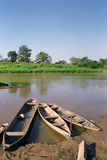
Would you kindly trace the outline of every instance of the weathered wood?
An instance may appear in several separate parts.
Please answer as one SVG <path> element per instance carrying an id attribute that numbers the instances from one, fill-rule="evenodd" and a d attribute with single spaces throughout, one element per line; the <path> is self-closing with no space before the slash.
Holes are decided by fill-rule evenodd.
<path id="1" fill-rule="evenodd" d="M 11 136 L 22 136 L 26 134 L 23 132 L 6 132 L 6 135 Z"/>
<path id="2" fill-rule="evenodd" d="M 58 109 L 60 107 L 56 105 L 54 105 L 50 107 L 53 109 Z"/>
<path id="3" fill-rule="evenodd" d="M 70 117 L 70 130 L 72 134 L 72 117 Z"/>
<path id="4" fill-rule="evenodd" d="M 85 143 L 84 139 L 79 145 L 78 155 L 77 160 L 87 160 L 87 156 L 85 144 Z"/>
<path id="5" fill-rule="evenodd" d="M 54 124 L 54 126 L 59 126 L 60 127 L 64 126 L 64 123 L 60 124 Z"/>
<path id="6" fill-rule="evenodd" d="M 6 124 L 1 124 L 0 127 L 0 135 L 3 134 L 3 133 L 8 125 L 8 123 L 4 123 Z"/>
<path id="7" fill-rule="evenodd" d="M 44 118 L 49 119 L 57 119 L 59 117 L 57 116 L 47 116 Z"/>
<path id="8" fill-rule="evenodd" d="M 63 119 L 69 123 L 71 123 L 70 121 L 71 121 L 70 117 L 72 117 L 72 123 L 74 125 L 87 129 L 96 131 L 100 131 L 101 130 L 100 127 L 99 127 L 95 124 L 89 120 L 71 111 L 60 106 L 59 105 L 57 110 L 54 109 L 54 106 L 58 106 L 54 104 L 52 105 L 53 104 L 49 104 L 51 108 L 55 110 Z"/>
<path id="9" fill-rule="evenodd" d="M 8 150 L 12 148 L 14 148 L 14 146 L 21 142 L 26 136 L 28 132 L 30 127 L 35 115 L 36 115 L 37 107 L 38 109 L 38 104 L 36 100 L 37 99 L 31 99 L 25 103 L 17 114 L 8 127 L 4 133 L 3 138 L 3 150 Z M 26 127 L 21 127 L 23 128 L 18 127 L 16 132 L 15 126 L 19 125 L 21 124 L 19 118 L 20 117 L 24 120 L 23 123 L 25 123 Z M 32 108 L 28 107 L 27 103 L 33 103 L 33 104 Z M 13 137 L 15 136 L 19 136 L 15 141 L 14 138 L 12 140 L 12 135 Z M 29 118 L 26 117 L 28 111 L 28 114 Z M 8 143 L 11 141 L 11 144 Z"/>
<path id="10" fill-rule="evenodd" d="M 4 127 L 8 126 L 8 123 L 5 123 L 1 125 Z"/>
<path id="11" fill-rule="evenodd" d="M 46 108 L 48 106 L 44 103 L 39 103 L 39 109 L 41 107 L 42 108 Z"/>
<path id="12" fill-rule="evenodd" d="M 76 115 L 71 115 L 72 118 L 76 117 Z"/>
<path id="13" fill-rule="evenodd" d="M 47 125 L 54 130 L 60 134 L 67 138 L 71 136 L 71 133 L 66 123 L 53 109 L 46 104 L 44 103 L 40 103 L 39 108 L 38 106 L 38 111 L 40 116 Z M 51 122 L 52 121 L 47 121 L 49 120 L 45 117 L 53 117 L 51 118 L 55 117 L 56 118 L 55 120 Z"/>

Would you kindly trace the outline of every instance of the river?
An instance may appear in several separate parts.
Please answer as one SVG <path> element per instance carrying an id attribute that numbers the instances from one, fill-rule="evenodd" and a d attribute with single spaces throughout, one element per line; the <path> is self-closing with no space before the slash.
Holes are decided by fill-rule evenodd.
<path id="1" fill-rule="evenodd" d="M 0 82 L 4 82 L 9 84 L 11 86 L 17 86 L 19 85 L 23 87 L 16 87 L 5 89 L 0 89 L 0 124 L 2 123 L 6 123 L 6 122 L 10 123 L 13 118 L 25 102 L 26 101 L 31 98 L 34 97 L 40 102 L 44 102 L 49 103 L 49 102 L 57 104 L 69 109 L 89 119 L 94 119 L 100 116 L 107 114 L 107 74 L 92 73 L 78 74 L 65 74 L 60 73 L 58 74 L 53 73 L 55 74 L 0 74 Z M 39 123 L 39 135 L 43 130 L 43 126 L 41 132 L 41 126 Z M 41 139 L 40 137 L 37 139 Z"/>

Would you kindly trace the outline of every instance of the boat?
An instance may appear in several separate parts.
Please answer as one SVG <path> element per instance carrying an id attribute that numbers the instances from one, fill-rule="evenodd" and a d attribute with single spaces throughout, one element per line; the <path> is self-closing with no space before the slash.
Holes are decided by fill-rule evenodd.
<path id="1" fill-rule="evenodd" d="M 69 110 L 57 105 L 49 103 L 48 106 L 49 104 L 49 108 L 50 107 L 56 111 L 66 122 L 74 124 L 75 126 L 82 127 L 86 129 L 97 131 L 100 131 L 101 130 L 97 125 L 83 117 L 73 112 L 69 111 Z"/>
<path id="2" fill-rule="evenodd" d="M 32 122 L 35 116 L 38 106 L 38 104 L 35 98 L 33 98 L 31 99 L 25 103 L 17 114 L 8 127 L 4 133 L 3 138 L 3 150 L 8 150 L 13 149 L 13 148 L 24 140 L 30 128 Z"/>
<path id="3" fill-rule="evenodd" d="M 8 125 L 8 123 L 3 123 L 5 124 L 1 124 L 0 127 L 0 143 L 2 141 L 2 137 L 4 132 L 6 129 Z"/>
<path id="4" fill-rule="evenodd" d="M 1 82 L 0 83 L 0 87 L 4 86 L 8 86 L 8 84 Z"/>
<path id="5" fill-rule="evenodd" d="M 42 119 L 47 125 L 48 126 L 58 133 L 62 135 L 63 137 L 67 138 L 71 136 L 71 132 L 70 132 L 69 128 L 64 120 L 51 108 L 45 103 L 40 103 L 38 108 L 38 112 L 39 114 Z"/>

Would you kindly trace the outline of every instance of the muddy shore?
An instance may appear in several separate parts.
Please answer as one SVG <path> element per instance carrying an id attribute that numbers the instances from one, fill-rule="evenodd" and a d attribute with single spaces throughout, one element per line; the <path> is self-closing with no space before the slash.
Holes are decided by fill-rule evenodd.
<path id="1" fill-rule="evenodd" d="M 96 119 L 95 122 L 102 130 L 98 132 L 94 131 L 84 131 L 82 134 L 61 142 L 51 145 L 45 143 L 43 144 L 39 143 L 35 144 L 31 144 L 21 147 L 15 151 L 13 152 L 6 152 L 0 159 L 1 160 L 76 160 L 77 158 L 78 149 L 79 143 L 83 140 L 85 140 L 88 153 L 88 160 L 107 160 L 107 114 L 106 116 Z"/>

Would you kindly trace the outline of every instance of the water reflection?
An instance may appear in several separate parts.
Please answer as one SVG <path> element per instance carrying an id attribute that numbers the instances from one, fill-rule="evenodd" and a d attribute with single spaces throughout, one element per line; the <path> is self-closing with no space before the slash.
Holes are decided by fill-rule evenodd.
<path id="1" fill-rule="evenodd" d="M 8 92 L 11 94 L 15 94 L 18 90 L 18 88 L 16 87 L 12 87 L 8 89 Z"/>
<path id="2" fill-rule="evenodd" d="M 45 95 L 46 94 L 48 89 L 50 86 L 51 81 L 48 80 L 45 76 L 41 76 L 41 77 L 36 79 L 36 81 L 37 87 L 40 93 L 40 95 Z"/>
<path id="3" fill-rule="evenodd" d="M 9 109 L 14 113 L 15 113 L 15 109 L 18 110 L 28 98 L 35 97 L 40 101 L 50 102 L 55 103 L 62 106 L 72 110 L 77 113 L 91 119 L 91 118 L 107 113 L 107 97 L 106 99 L 107 92 L 107 74 L 1 74 L 0 77 L 0 81 L 10 84 L 10 86 L 15 86 L 4 90 L 0 89 L 0 102 L 1 100 L 0 108 L 0 110 L 1 108 L 3 113 L 7 113 Z M 19 85 L 24 87 L 18 88 Z M 1 96 L 6 97 L 5 100 Z M 11 107 L 13 106 L 17 106 L 15 108 Z M 11 113 L 12 117 L 14 114 Z M 0 118 L 1 121 L 3 119 L 1 118 Z"/>
<path id="4" fill-rule="evenodd" d="M 27 87 L 19 88 L 19 96 L 23 98 L 25 98 L 29 96 L 31 92 L 31 86 L 25 86 Z"/>

